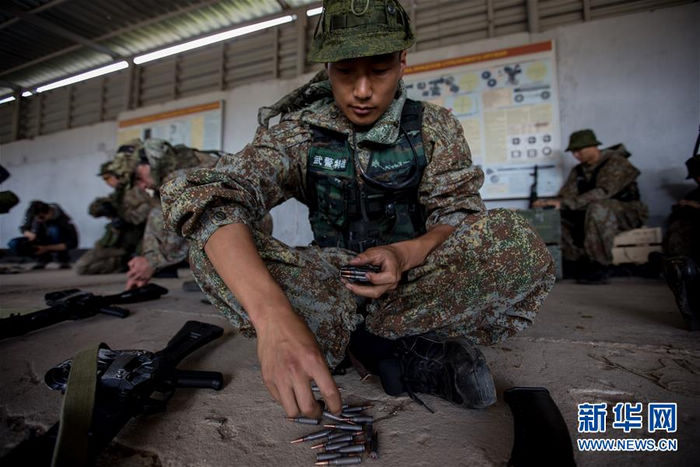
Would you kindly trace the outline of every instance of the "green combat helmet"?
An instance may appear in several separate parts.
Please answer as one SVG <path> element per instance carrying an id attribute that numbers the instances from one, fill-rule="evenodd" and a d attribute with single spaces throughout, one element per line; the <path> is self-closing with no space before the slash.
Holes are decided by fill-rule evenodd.
<path id="1" fill-rule="evenodd" d="M 108 174 L 112 174 L 113 176 L 112 168 L 111 170 L 112 161 L 108 161 L 101 164 L 97 175 L 101 177 Z"/>
<path id="2" fill-rule="evenodd" d="M 415 38 L 408 15 L 398 0 L 323 0 L 323 12 L 316 29 L 309 53 L 309 60 L 315 62 L 335 62 L 347 59 L 387 54 L 407 49 L 414 44 Z"/>
<path id="3" fill-rule="evenodd" d="M 117 153 L 114 158 L 109 164 L 108 171 L 114 174 L 121 183 L 127 185 L 132 185 L 134 173 L 140 161 L 139 155 L 139 151 L 142 146 L 141 140 L 133 140 L 119 148 Z"/>
<path id="4" fill-rule="evenodd" d="M 597 146 L 601 145 L 602 143 L 598 141 L 594 132 L 590 129 L 583 129 L 575 132 L 571 134 L 568 147 L 567 146 L 566 151 L 576 151 L 586 147 Z"/>
<path id="5" fill-rule="evenodd" d="M 144 141 L 144 152 L 149 164 L 151 167 L 151 175 L 157 188 L 166 181 L 168 177 L 176 171 L 182 169 L 196 167 L 200 162 L 196 155 L 196 151 L 183 145 L 178 145 L 174 147 L 165 140 L 152 138 Z"/>

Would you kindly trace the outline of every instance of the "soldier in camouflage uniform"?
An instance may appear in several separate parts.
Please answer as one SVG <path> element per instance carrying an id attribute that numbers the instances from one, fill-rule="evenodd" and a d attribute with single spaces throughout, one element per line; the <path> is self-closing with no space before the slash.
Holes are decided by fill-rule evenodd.
<path id="1" fill-rule="evenodd" d="M 103 164 L 98 175 L 114 190 L 109 196 L 96 198 L 89 207 L 88 212 L 94 217 L 107 217 L 110 221 L 105 228 L 105 233 L 101 239 L 96 242 L 94 248 L 84 254 L 76 264 L 77 274 L 105 274 L 125 271 L 128 262 L 133 255 L 138 253 L 149 212 L 153 206 L 152 199 L 142 190 L 132 185 L 132 176 L 139 160 L 138 151 L 141 145 L 139 140 L 120 147 L 114 159 Z"/>
<path id="2" fill-rule="evenodd" d="M 612 263 L 612 252 L 614 237 L 621 232 L 642 226 L 648 218 L 648 209 L 641 200 L 636 180 L 640 173 L 628 160 L 631 154 L 620 144 L 601 150 L 597 147 L 601 144 L 591 129 L 573 132 L 567 148 L 580 163 L 573 168 L 555 200 L 539 200 L 534 206 L 552 205 L 562 210 L 562 255 L 564 260 L 575 264 L 578 282 L 592 284 L 606 283 L 609 267 Z"/>
<path id="3" fill-rule="evenodd" d="M 340 396 L 329 370 L 340 364 L 348 351 L 367 369 L 378 374 L 388 394 L 429 392 L 466 407 L 486 407 L 495 401 L 495 387 L 484 358 L 474 344 L 492 345 L 528 327 L 554 282 L 554 264 L 543 243 L 520 216 L 504 209 L 487 213 L 478 192 L 483 182 L 483 172 L 473 165 L 460 123 L 443 107 L 408 100 L 402 80 L 407 49 L 415 42 L 408 16 L 397 1 L 326 0 L 311 50 L 311 60 L 327 63 L 325 71 L 303 87 L 258 114 L 261 124 L 252 143 L 235 155 L 225 156 L 212 170 L 193 170 L 162 187 L 164 212 L 170 225 L 190 240 L 190 265 L 201 288 L 220 311 L 247 336 L 256 335 L 263 379 L 269 391 L 289 415 L 319 416 L 308 382 L 316 381 L 330 411 L 340 411 Z M 256 229 L 253 223 L 273 207 L 292 197 L 308 205 L 315 243 L 305 248 L 293 248 Z M 381 271 L 364 275 L 369 284 L 351 283 L 340 278 L 339 269 L 345 264 L 378 266 Z M 265 123 L 278 114 L 281 122 L 268 129 Z"/>
<path id="4" fill-rule="evenodd" d="M 696 331 L 700 329 L 700 186 L 696 188 L 688 193 L 673 207 L 664 241 L 664 250 L 667 256 L 663 260 L 663 274 L 675 296 L 678 307 L 689 329 Z M 696 154 L 686 161 L 688 173 L 687 178 L 693 180 L 700 185 L 700 154 Z M 698 142 L 694 150 L 698 150 Z"/>
<path id="5" fill-rule="evenodd" d="M 187 258 L 189 247 L 186 240 L 164 226 L 163 215 L 158 198 L 158 187 L 179 171 L 194 167 L 212 167 L 217 159 L 212 155 L 179 145 L 174 147 L 165 141 L 157 139 L 149 139 L 144 144 L 141 152 L 141 158 L 133 169 L 136 188 L 144 193 L 148 190 L 153 190 L 155 194 L 155 205 L 148 214 L 141 247 L 141 255 L 133 258 L 128 262 L 127 282 L 126 289 L 145 285 L 153 275 L 166 268 L 179 264 Z"/>

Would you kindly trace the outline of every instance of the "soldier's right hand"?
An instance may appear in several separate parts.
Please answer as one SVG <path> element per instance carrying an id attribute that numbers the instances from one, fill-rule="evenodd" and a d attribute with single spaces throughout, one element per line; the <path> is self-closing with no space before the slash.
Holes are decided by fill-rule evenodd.
<path id="1" fill-rule="evenodd" d="M 321 418 L 321 409 L 315 401 L 311 387 L 312 380 L 316 383 L 326 404 L 327 410 L 337 414 L 341 412 L 341 401 L 340 394 L 313 335 L 301 317 L 291 310 L 275 314 L 275 318 L 269 322 L 256 326 L 259 358 L 261 365 L 263 381 L 274 399 L 280 403 L 289 417 L 293 417 L 301 415 L 312 418 Z"/>

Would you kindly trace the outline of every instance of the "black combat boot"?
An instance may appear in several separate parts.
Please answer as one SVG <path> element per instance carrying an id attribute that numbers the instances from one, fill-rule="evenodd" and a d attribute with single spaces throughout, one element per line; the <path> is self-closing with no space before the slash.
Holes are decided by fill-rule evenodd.
<path id="1" fill-rule="evenodd" d="M 593 261 L 588 261 L 581 264 L 576 281 L 578 284 L 593 285 L 601 285 L 608 284 L 609 282 L 608 278 L 610 274 L 610 269 L 609 267 Z"/>
<path id="2" fill-rule="evenodd" d="M 416 393 L 435 395 L 466 408 L 484 408 L 496 403 L 496 393 L 493 380 L 483 355 L 477 347 L 464 338 L 440 338 L 429 335 L 421 335 L 402 338 L 396 341 L 396 358 L 381 360 L 378 365 L 380 378 L 385 391 L 391 395 L 398 395 L 405 392 L 413 399 L 425 406 L 432 412 L 433 410 L 417 397 Z"/>
<path id="3" fill-rule="evenodd" d="M 670 288 L 674 294 L 678 308 L 688 328 L 692 331 L 700 330 L 700 289 L 700 278 L 698 273 L 698 269 L 692 258 L 685 256 L 678 256 L 669 258 L 664 261 L 664 276 Z"/>

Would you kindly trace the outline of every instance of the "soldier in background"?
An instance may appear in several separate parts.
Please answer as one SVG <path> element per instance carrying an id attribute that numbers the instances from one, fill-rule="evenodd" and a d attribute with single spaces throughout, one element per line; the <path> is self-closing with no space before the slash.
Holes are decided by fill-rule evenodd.
<path id="1" fill-rule="evenodd" d="M 673 207 L 664 241 L 664 251 L 667 256 L 663 263 L 664 276 L 674 294 L 679 309 L 689 330 L 700 330 L 700 186 L 687 194 Z M 688 172 L 687 179 L 692 179 L 700 185 L 700 155 L 696 154 L 685 162 Z"/>
<path id="2" fill-rule="evenodd" d="M 93 248 L 84 254 L 76 263 L 77 274 L 104 274 L 127 271 L 128 261 L 139 252 L 147 217 L 153 206 L 152 198 L 142 190 L 133 185 L 133 173 L 139 161 L 138 151 L 142 145 L 139 140 L 120 147 L 114 159 L 101 165 L 99 176 L 114 190 L 108 197 L 99 197 L 92 202 L 88 210 L 93 217 L 104 217 L 110 220 L 105 227 L 105 233 L 95 244 Z"/>
<path id="3" fill-rule="evenodd" d="M 14 192 L 7 190 L 5 191 L 0 191 L 0 214 L 4 214 L 8 212 L 13 207 L 19 203 L 19 199 Z M 3 183 L 10 175 L 8 171 L 0 164 L 0 183 Z"/>
<path id="4" fill-rule="evenodd" d="M 597 147 L 601 144 L 592 130 L 586 129 L 572 133 L 567 149 L 580 163 L 572 169 L 556 199 L 543 199 L 535 201 L 534 207 L 553 206 L 561 210 L 562 224 L 562 254 L 567 272 L 573 268 L 578 283 L 595 284 L 606 284 L 612 260 L 612 250 L 615 236 L 622 231 L 641 227 L 648 218 L 648 209 L 641 200 L 636 180 L 641 172 L 628 161 L 630 154 L 621 143 L 602 150 Z"/>
<path id="5" fill-rule="evenodd" d="M 189 243 L 176 232 L 166 227 L 160 203 L 160 186 L 177 175 L 193 168 L 212 168 L 221 156 L 217 153 L 200 151 L 183 145 L 172 146 L 164 140 L 150 139 L 144 143 L 139 162 L 134 171 L 135 186 L 145 192 L 149 191 L 154 194 L 156 205 L 149 213 L 141 246 L 141 255 L 132 258 L 128 264 L 126 289 L 146 285 L 153 276 L 167 277 L 176 277 L 176 267 L 187 260 L 189 251 Z M 261 229 L 271 235 L 272 230 L 272 219 L 268 212 L 259 224 Z"/>
<path id="6" fill-rule="evenodd" d="M 444 107 L 408 100 L 402 78 L 406 63 L 406 50 L 416 42 L 408 15 L 397 0 L 325 0 L 309 58 L 327 65 L 311 82 L 258 113 L 260 125 L 253 141 L 237 154 L 223 157 L 214 169 L 191 170 L 161 188 L 164 209 L 169 225 L 190 239 L 190 264 L 197 281 L 214 305 L 244 334 L 256 337 L 263 382 L 288 415 L 321 416 L 308 383 L 315 380 L 330 412 L 340 412 L 340 395 L 329 370 L 338 367 L 348 351 L 368 370 L 379 375 L 387 394 L 431 393 L 464 407 L 483 408 L 496 402 L 495 387 L 484 357 L 475 344 L 496 344 L 528 326 L 554 283 L 554 263 L 544 245 L 524 219 L 508 209 L 486 212 L 479 194 L 484 172 L 473 164 L 461 125 Z M 291 248 L 255 227 L 268 211 L 291 197 L 307 204 L 315 242 L 306 248 Z M 380 270 L 362 276 L 366 283 L 343 282 L 339 269 L 349 263 L 355 267 L 373 265 Z M 279 123 L 268 129 L 269 118 L 280 115 Z"/>
<path id="7" fill-rule="evenodd" d="M 211 167 L 218 161 L 215 156 L 180 145 L 174 147 L 165 141 L 158 139 L 147 139 L 140 151 L 140 157 L 132 172 L 135 187 L 145 193 L 149 191 L 153 193 L 155 206 L 149 212 L 141 245 L 141 253 L 130 260 L 128 264 L 126 289 L 145 285 L 156 273 L 165 271 L 166 277 L 176 275 L 167 271 L 188 259 L 188 243 L 173 231 L 165 228 L 159 200 L 159 186 L 177 171 L 195 167 Z"/>
<path id="8" fill-rule="evenodd" d="M 59 205 L 54 203 L 49 204 L 36 200 L 31 202 L 26 212 L 24 221 L 20 228 L 23 236 L 10 240 L 8 247 L 12 255 L 36 258 L 36 263 L 32 269 L 43 269 L 51 260 L 54 253 L 61 269 L 70 269 L 70 259 L 69 252 L 78 246 L 78 233 L 70 217 L 63 211 Z"/>

